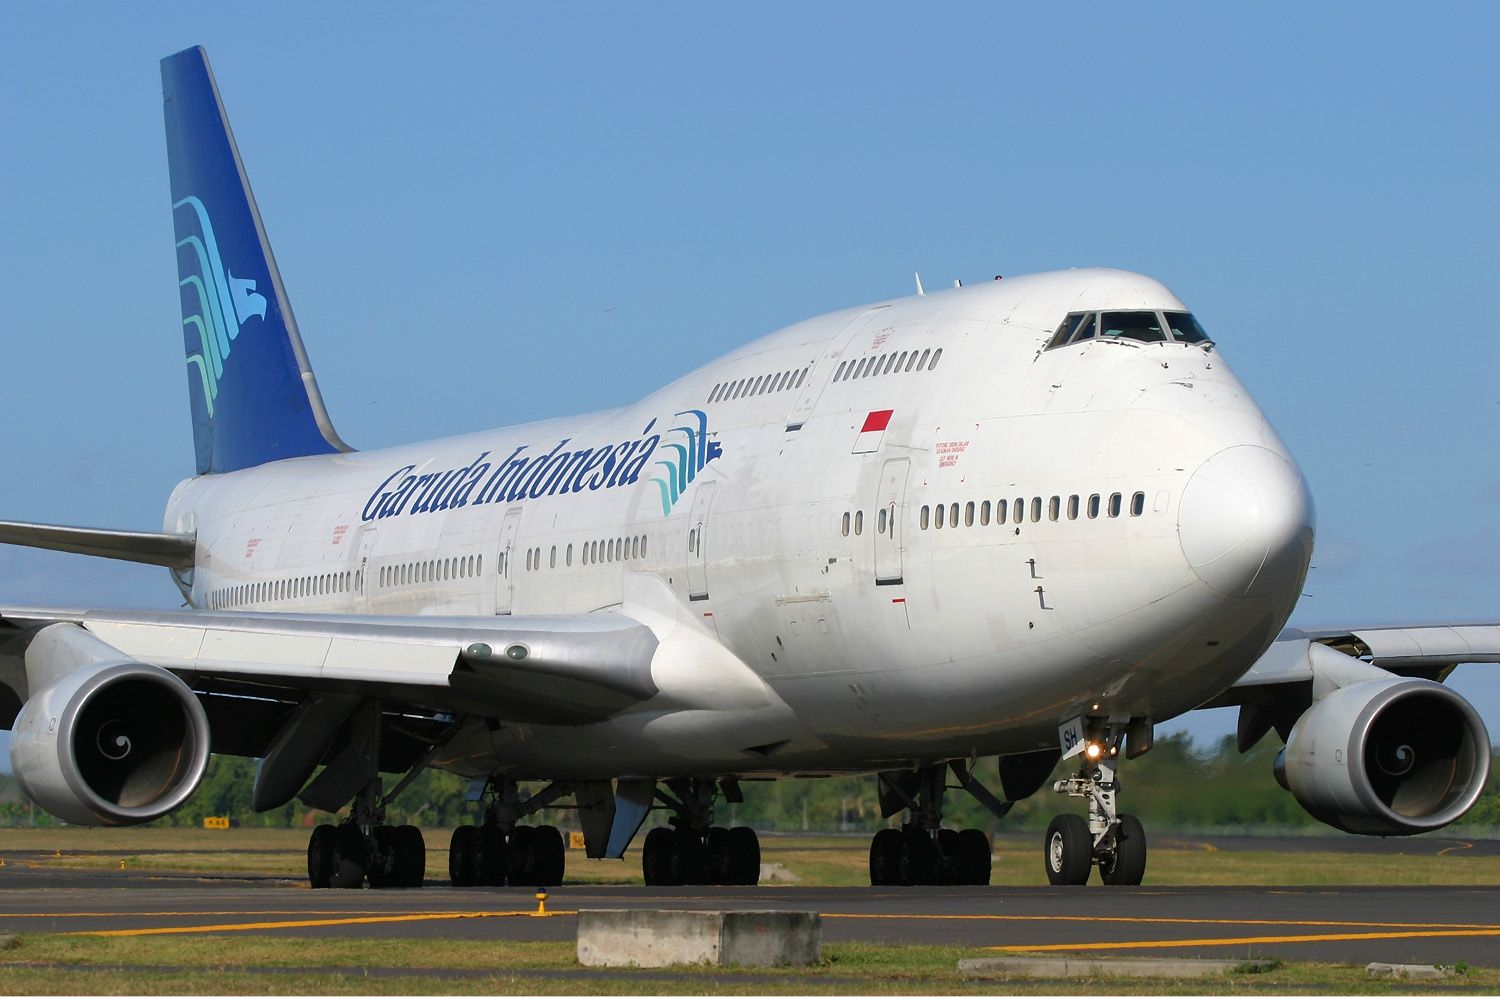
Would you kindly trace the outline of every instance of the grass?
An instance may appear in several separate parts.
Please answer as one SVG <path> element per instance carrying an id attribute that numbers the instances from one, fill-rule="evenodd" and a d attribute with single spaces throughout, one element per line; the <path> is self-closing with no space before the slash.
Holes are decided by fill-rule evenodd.
<path id="1" fill-rule="evenodd" d="M 60 828 L 0 830 L 0 856 L 10 861 L 71 868 L 118 869 L 123 860 L 127 869 L 210 874 L 260 874 L 299 878 L 305 875 L 306 830 L 252 828 L 215 831 L 187 828 L 104 829 Z M 1488 885 L 1500 884 L 1500 855 L 1466 855 L 1462 849 L 1445 854 L 1412 854 L 1381 856 L 1337 851 L 1338 838 L 1329 838 L 1327 850 L 1298 852 L 1213 850 L 1211 845 L 1157 844 L 1151 850 L 1145 885 L 1331 886 Z M 866 836 L 766 836 L 762 838 L 763 862 L 776 868 L 766 885 L 849 886 L 868 884 Z M 1044 886 L 1039 843 L 1028 836 L 997 836 L 992 883 L 1007 886 Z M 589 861 L 579 852 L 569 852 L 568 884 L 640 884 L 639 852 L 633 848 L 623 861 Z M 446 880 L 447 830 L 426 830 L 429 879 Z"/>
<path id="2" fill-rule="evenodd" d="M 1495 992 L 1500 989 L 1500 970 L 1473 969 L 1430 986 L 1407 980 L 1387 981 L 1368 978 L 1361 968 L 1321 964 L 1280 964 L 1265 972 L 1180 981 L 1136 978 L 970 980 L 957 974 L 957 960 L 976 955 L 968 948 L 937 946 L 890 946 L 851 943 L 825 945 L 823 962 L 812 968 L 752 970 L 701 968 L 597 971 L 576 967 L 571 943 L 523 942 L 500 946 L 489 942 L 430 940 L 237 938 L 227 947 L 222 939 L 88 938 L 36 935 L 22 937 L 14 947 L 0 952 L 0 993 L 209 993 L 597 993 L 620 994 L 671 993 L 934 993 L 1003 992 L 1025 994 L 1080 993 L 1350 993 Z M 383 966 L 379 973 L 366 974 L 367 966 Z"/>

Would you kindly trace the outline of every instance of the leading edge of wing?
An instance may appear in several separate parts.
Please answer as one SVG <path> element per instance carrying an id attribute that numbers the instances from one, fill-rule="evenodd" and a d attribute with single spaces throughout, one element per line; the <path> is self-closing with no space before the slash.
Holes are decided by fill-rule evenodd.
<path id="1" fill-rule="evenodd" d="M 97 529 L 14 521 L 0 521 L 0 543 L 32 547 L 156 565 L 182 570 L 193 567 L 195 538 L 193 534 L 159 533 Z"/>

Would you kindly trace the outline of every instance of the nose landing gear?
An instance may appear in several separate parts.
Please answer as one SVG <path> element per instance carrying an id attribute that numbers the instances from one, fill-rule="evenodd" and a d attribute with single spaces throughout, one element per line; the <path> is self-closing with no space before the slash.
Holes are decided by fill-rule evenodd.
<path id="1" fill-rule="evenodd" d="M 1099 867 L 1101 880 L 1108 885 L 1137 886 L 1143 881 L 1147 857 L 1147 842 L 1142 824 L 1134 815 L 1118 813 L 1116 797 L 1120 787 L 1116 772 L 1119 731 L 1112 728 L 1108 736 L 1088 743 L 1078 775 L 1054 783 L 1054 792 L 1088 800 L 1088 820 L 1073 814 L 1056 816 L 1049 825 L 1044 838 L 1044 866 L 1051 885 L 1082 885 L 1088 882 L 1094 864 Z"/>

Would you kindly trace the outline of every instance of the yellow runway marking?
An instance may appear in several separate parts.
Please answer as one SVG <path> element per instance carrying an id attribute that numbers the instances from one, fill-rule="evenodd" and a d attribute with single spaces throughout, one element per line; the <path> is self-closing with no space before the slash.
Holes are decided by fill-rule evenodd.
<path id="1" fill-rule="evenodd" d="M 1069 943 L 997 946 L 986 946 L 989 951 L 1026 952 L 1178 948 L 1242 945 L 1282 944 L 1337 941 L 1357 941 L 1426 938 L 1500 936 L 1500 927 L 1452 930 L 1404 931 L 1254 936 L 1114 942 Z"/>
<path id="2" fill-rule="evenodd" d="M 1445 856 L 1455 852 L 1473 848 L 1472 842 L 1464 842 L 1459 844 L 1442 849 L 1436 854 L 1439 856 Z"/>
<path id="3" fill-rule="evenodd" d="M 1500 924 L 1485 924 L 1442 922 L 1419 923 L 1403 922 L 1332 921 L 1320 920 L 1227 919 L 1074 915 L 932 914 L 858 913 L 822 913 L 822 918 L 851 919 L 937 920 L 987 920 L 1009 922 L 1044 922 L 1154 924 L 1238 925 L 1418 929 L 1456 929 L 1486 931 L 1500 933 Z"/>
<path id="4" fill-rule="evenodd" d="M 157 935 L 199 933 L 213 933 L 369 924 L 394 923 L 439 920 L 498 918 L 505 917 L 541 918 L 574 915 L 577 911 L 552 911 L 543 916 L 530 911 L 491 911 L 487 912 L 449 912 L 359 917 L 348 917 L 277 921 L 247 922 L 211 925 L 195 925 L 71 932 L 75 935 L 98 937 L 127 937 Z"/>

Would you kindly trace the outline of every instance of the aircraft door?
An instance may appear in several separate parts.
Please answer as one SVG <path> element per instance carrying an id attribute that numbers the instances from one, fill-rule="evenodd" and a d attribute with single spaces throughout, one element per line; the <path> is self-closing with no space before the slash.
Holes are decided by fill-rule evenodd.
<path id="1" fill-rule="evenodd" d="M 903 539 L 907 516 L 905 499 L 910 463 L 908 458 L 898 458 L 885 461 L 876 498 L 874 537 L 875 585 L 898 585 L 903 583 Z"/>
<path id="2" fill-rule="evenodd" d="M 871 319 L 890 306 L 882 305 L 862 312 L 849 322 L 834 338 L 808 371 L 788 418 L 786 432 L 800 430 L 810 416 L 831 376 L 831 370 L 836 369 L 839 358 L 850 341 Z"/>
<path id="3" fill-rule="evenodd" d="M 513 556 L 521 511 L 521 507 L 512 507 L 506 511 L 501 527 L 496 562 L 496 615 L 509 615 L 512 610 L 514 588 L 513 581 Z"/>
<path id="4" fill-rule="evenodd" d="M 354 559 L 354 602 L 356 607 L 367 611 L 372 608 L 371 594 L 374 588 L 370 576 L 370 565 L 373 555 L 376 528 L 370 524 L 360 528 Z"/>
<path id="5" fill-rule="evenodd" d="M 706 574 L 706 550 L 708 539 L 707 522 L 717 483 L 700 481 L 694 499 L 688 526 L 687 551 L 689 594 L 690 601 L 702 601 L 710 598 Z"/>

